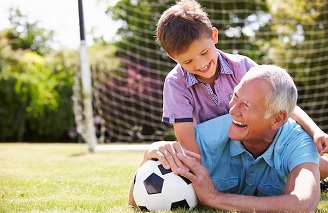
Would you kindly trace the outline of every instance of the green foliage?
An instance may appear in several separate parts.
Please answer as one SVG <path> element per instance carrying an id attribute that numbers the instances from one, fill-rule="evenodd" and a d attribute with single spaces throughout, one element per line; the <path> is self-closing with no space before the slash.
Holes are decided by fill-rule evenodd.
<path id="1" fill-rule="evenodd" d="M 79 52 L 76 50 L 71 50 L 63 49 L 54 51 L 51 46 L 53 41 L 53 32 L 42 28 L 38 27 L 38 22 L 30 23 L 27 18 L 27 15 L 22 14 L 18 9 L 11 9 L 9 20 L 11 21 L 12 27 L 0 32 L 0 116 L 0 141 L 65 141 L 70 140 L 67 133 L 75 127 L 72 97 L 72 90 L 74 79 L 75 71 L 79 69 Z M 90 48 L 90 55 L 92 70 L 99 73 L 99 77 L 115 68 L 117 63 L 112 57 L 114 49 L 102 39 L 98 38 L 94 47 Z"/>
<path id="2" fill-rule="evenodd" d="M 53 41 L 54 32 L 51 30 L 47 30 L 39 27 L 37 22 L 32 23 L 27 20 L 28 15 L 22 13 L 19 9 L 15 9 L 11 8 L 10 11 L 10 15 L 9 19 L 11 23 L 12 27 L 6 32 L 6 36 L 9 40 L 9 43 L 12 49 L 15 50 L 21 49 L 26 50 L 30 49 L 30 50 L 39 54 L 43 55 L 52 50 L 50 46 Z"/>
<path id="3" fill-rule="evenodd" d="M 328 107 L 327 96 L 327 72 L 328 60 L 326 56 L 328 45 L 328 25 L 326 20 L 328 19 L 328 3 L 324 0 L 317 0 L 313 1 L 305 0 L 294 1 L 290 0 L 284 1 L 278 1 L 272 0 L 268 2 L 272 19 L 268 25 L 272 31 L 274 37 L 266 41 L 268 49 L 268 62 L 280 65 L 286 67 L 289 72 L 293 76 L 299 92 L 299 105 L 316 121 L 319 126 L 328 126 L 328 121 L 322 119 L 323 115 Z"/>
<path id="4" fill-rule="evenodd" d="M 52 39 L 52 31 L 48 31 L 38 27 L 37 22 L 33 23 L 28 23 L 26 15 L 22 15 L 18 9 L 11 11 L 10 21 L 12 22 L 12 27 L 0 32 L 0 98 L 0 141 L 54 141 L 67 140 L 67 134 L 68 130 L 74 127 L 74 118 L 71 99 L 74 71 L 77 66 L 77 52 L 61 50 L 56 52 L 52 50 L 50 46 Z"/>
<path id="5" fill-rule="evenodd" d="M 0 94 L 2 98 L 0 100 L 0 118 L 1 116 L 0 125 L 1 132 L 0 137 L 0 141 L 44 140 L 58 140 L 63 136 L 69 127 L 73 128 L 73 116 L 70 98 L 71 97 L 72 77 L 72 68 L 59 70 L 52 70 L 52 64 L 46 62 L 45 58 L 35 53 L 28 50 L 24 51 L 12 51 L 5 47 L 1 53 L 1 59 L 2 65 L 0 75 Z"/>

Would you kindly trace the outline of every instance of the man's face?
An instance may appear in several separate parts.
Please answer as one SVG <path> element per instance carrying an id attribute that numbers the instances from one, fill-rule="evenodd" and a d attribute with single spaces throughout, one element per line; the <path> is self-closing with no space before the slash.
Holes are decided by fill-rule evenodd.
<path id="1" fill-rule="evenodd" d="M 212 78 L 216 74 L 217 66 L 217 60 L 218 58 L 215 45 L 217 42 L 217 33 L 211 38 L 202 38 L 193 42 L 189 47 L 184 53 L 177 55 L 169 56 L 178 63 L 187 71 L 192 74 L 195 74 L 200 81 L 207 83 L 208 79 Z"/>
<path id="2" fill-rule="evenodd" d="M 271 141 L 274 136 L 272 132 L 271 127 L 274 121 L 274 117 L 272 115 L 269 119 L 265 119 L 265 113 L 268 108 L 268 105 L 266 101 L 266 95 L 270 92 L 271 88 L 270 84 L 266 80 L 260 79 L 252 79 L 246 82 L 238 84 L 235 88 L 233 96 L 229 104 L 230 108 L 229 112 L 232 116 L 232 123 L 229 129 L 228 134 L 230 138 L 236 140 L 252 144 L 257 143 L 263 143 L 263 141 Z"/>

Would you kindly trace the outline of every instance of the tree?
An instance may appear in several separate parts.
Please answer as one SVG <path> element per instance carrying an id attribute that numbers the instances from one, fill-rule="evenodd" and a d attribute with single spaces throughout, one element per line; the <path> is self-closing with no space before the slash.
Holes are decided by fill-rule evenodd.
<path id="1" fill-rule="evenodd" d="M 74 63 L 67 64 L 70 59 L 69 53 L 73 51 L 54 52 L 51 48 L 52 32 L 38 27 L 37 22 L 33 23 L 29 23 L 25 15 L 22 15 L 18 9 L 11 13 L 10 19 L 12 23 L 12 27 L 0 32 L 0 109 L 0 141 L 52 141 L 67 140 L 67 133 L 69 129 L 74 127 L 74 123 L 71 98 L 74 71 L 77 66 L 77 58 Z M 72 59 L 76 58 L 77 53 L 75 52 Z"/>
<path id="2" fill-rule="evenodd" d="M 328 105 L 326 88 L 328 75 L 327 71 L 328 61 L 327 55 L 328 43 L 328 6 L 326 0 L 297 0 L 299 1 L 288 0 L 284 1 L 270 0 L 268 2 L 272 18 L 268 24 L 273 35 L 271 38 L 266 40 L 266 44 L 268 52 L 267 56 L 268 62 L 284 66 L 294 78 L 295 82 L 298 87 L 299 95 L 299 104 L 326 132 L 328 129 L 328 120 L 327 113 Z"/>
<path id="3" fill-rule="evenodd" d="M 9 18 L 12 27 L 7 32 L 6 37 L 9 39 L 11 48 L 14 50 L 22 49 L 25 50 L 29 49 L 34 52 L 38 53 L 39 55 L 43 55 L 51 51 L 51 44 L 53 41 L 54 32 L 51 30 L 47 30 L 38 26 L 38 22 L 29 22 L 27 18 L 28 16 L 22 13 L 19 9 L 15 9 L 11 8 Z"/>

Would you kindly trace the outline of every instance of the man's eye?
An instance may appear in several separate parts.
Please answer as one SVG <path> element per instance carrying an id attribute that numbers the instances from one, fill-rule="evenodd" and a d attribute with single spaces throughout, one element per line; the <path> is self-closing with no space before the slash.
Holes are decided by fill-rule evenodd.
<path id="1" fill-rule="evenodd" d="M 250 108 L 249 104 L 248 103 L 244 103 L 244 105 L 246 108 Z"/>

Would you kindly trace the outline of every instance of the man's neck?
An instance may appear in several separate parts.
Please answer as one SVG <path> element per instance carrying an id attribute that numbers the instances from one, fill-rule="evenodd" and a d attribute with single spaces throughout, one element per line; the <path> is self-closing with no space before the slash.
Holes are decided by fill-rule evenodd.
<path id="1" fill-rule="evenodd" d="M 273 141 L 274 137 L 275 136 L 271 137 L 260 140 L 254 141 L 256 140 L 250 141 L 241 141 L 246 150 L 252 154 L 254 158 L 256 158 L 263 154 L 268 148 Z"/>
<path id="2" fill-rule="evenodd" d="M 255 143 L 241 142 L 247 151 L 252 154 L 254 158 L 256 158 L 258 157 L 265 152 L 270 145 L 272 143 L 267 143 L 263 142 L 259 143 Z"/>

